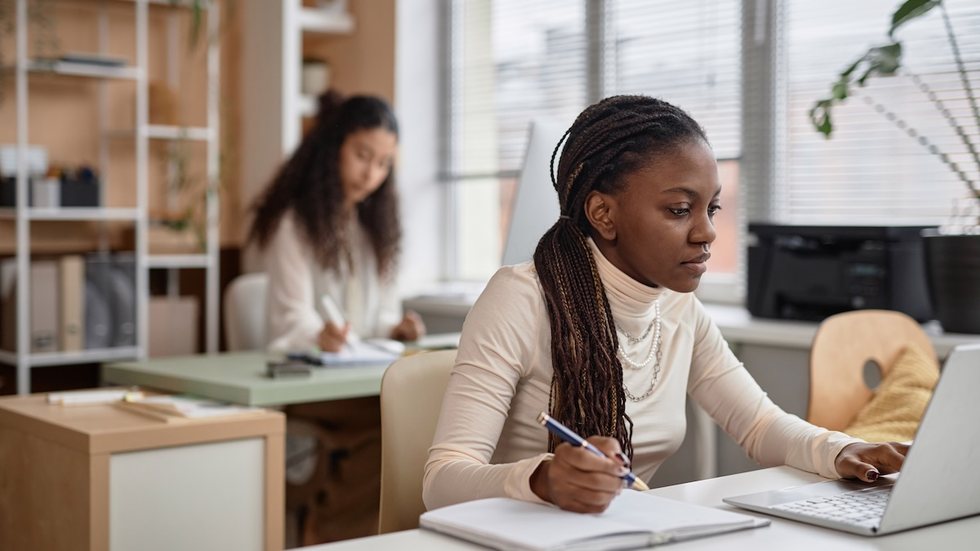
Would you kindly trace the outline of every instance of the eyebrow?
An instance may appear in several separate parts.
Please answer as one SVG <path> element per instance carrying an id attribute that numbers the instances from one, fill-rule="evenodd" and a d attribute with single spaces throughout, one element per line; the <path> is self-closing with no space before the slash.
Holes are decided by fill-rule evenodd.
<path id="1" fill-rule="evenodd" d="M 679 192 L 688 195 L 691 199 L 695 199 L 699 197 L 699 193 L 693 189 L 681 187 L 675 187 L 663 191 L 662 193 L 668 193 Z M 722 189 L 719 187 L 717 191 L 712 195 L 712 198 L 720 196 Z"/>

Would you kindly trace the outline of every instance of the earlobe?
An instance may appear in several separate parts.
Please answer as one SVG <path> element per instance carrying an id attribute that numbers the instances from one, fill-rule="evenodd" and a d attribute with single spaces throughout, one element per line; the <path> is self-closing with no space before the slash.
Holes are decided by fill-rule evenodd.
<path id="1" fill-rule="evenodd" d="M 585 208 L 585 214 L 591 225 L 595 230 L 599 236 L 608 241 L 613 241 L 616 237 L 615 214 L 615 207 L 612 197 L 597 191 L 592 191 L 586 199 Z"/>

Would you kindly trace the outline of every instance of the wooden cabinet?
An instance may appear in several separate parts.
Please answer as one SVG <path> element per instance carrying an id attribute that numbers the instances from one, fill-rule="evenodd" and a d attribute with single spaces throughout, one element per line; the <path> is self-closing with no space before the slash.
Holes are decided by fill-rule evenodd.
<path id="1" fill-rule="evenodd" d="M 283 545 L 284 415 L 273 411 L 211 419 L 168 423 L 108 405 L 69 407 L 49 405 L 42 394 L 0 399 L 0 549 L 103 550 L 281 549 Z"/>

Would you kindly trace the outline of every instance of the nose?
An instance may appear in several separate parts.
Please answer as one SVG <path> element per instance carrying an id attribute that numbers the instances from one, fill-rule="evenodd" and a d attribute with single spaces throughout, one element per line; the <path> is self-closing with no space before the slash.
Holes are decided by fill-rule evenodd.
<path id="1" fill-rule="evenodd" d="M 689 238 L 692 243 L 702 244 L 710 244 L 716 239 L 717 235 L 714 224 L 710 216 L 706 213 L 702 213 L 697 219 L 690 233 Z"/>

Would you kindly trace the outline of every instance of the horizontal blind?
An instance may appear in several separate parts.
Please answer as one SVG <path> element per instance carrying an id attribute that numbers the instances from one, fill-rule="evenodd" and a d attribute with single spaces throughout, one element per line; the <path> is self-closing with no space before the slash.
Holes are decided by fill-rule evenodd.
<path id="1" fill-rule="evenodd" d="M 939 158 L 887 117 L 892 112 L 976 179 L 979 173 L 965 146 L 934 105 L 909 76 L 909 72 L 919 75 L 961 124 L 976 145 L 980 136 L 966 98 L 938 8 L 898 29 L 896 37 L 903 41 L 903 67 L 906 74 L 893 77 L 873 77 L 842 105 L 833 110 L 834 133 L 828 141 L 812 127 L 807 113 L 816 100 L 826 97 L 838 74 L 871 46 L 885 44 L 891 15 L 900 3 L 895 0 L 826 0 L 819 2 L 792 0 L 783 3 L 777 29 L 779 65 L 776 78 L 783 117 L 779 117 L 776 144 L 777 173 L 773 187 L 772 220 L 788 223 L 809 224 L 939 224 L 948 219 L 955 199 L 964 197 L 968 189 Z M 980 92 L 980 4 L 974 0 L 949 0 L 945 2 L 975 92 Z"/>
<path id="2" fill-rule="evenodd" d="M 585 0 L 457 0 L 453 4 L 454 51 L 452 57 L 452 105 L 450 109 L 452 172 L 457 175 L 483 175 L 519 170 L 523 161 L 529 121 L 536 116 L 549 117 L 570 124 L 587 103 L 587 44 Z"/>
<path id="3" fill-rule="evenodd" d="M 736 158 L 740 155 L 741 97 L 741 0 L 695 0 L 684 2 L 657 0 L 606 0 L 607 9 L 604 48 L 605 79 L 603 91 L 607 94 L 644 94 L 660 98 L 686 109 L 705 129 L 718 158 Z"/>

